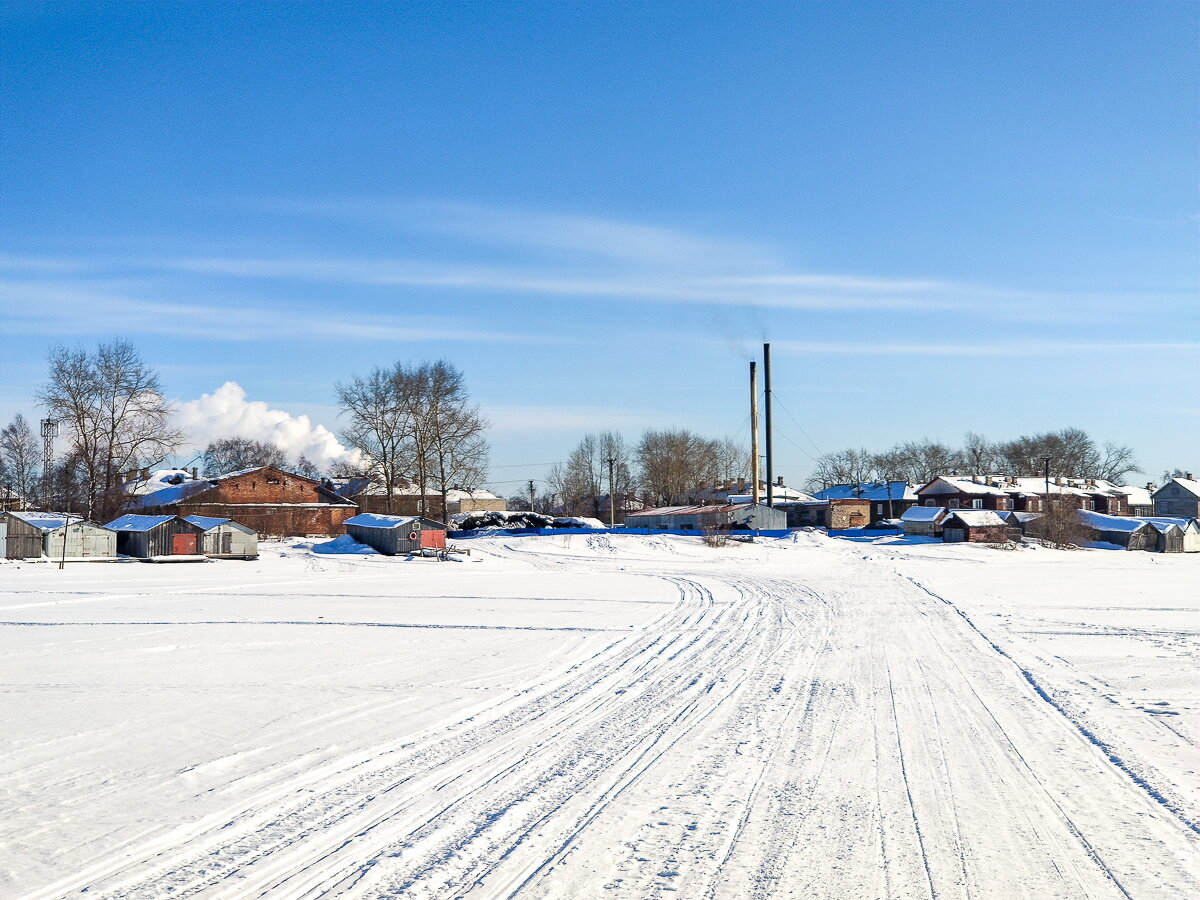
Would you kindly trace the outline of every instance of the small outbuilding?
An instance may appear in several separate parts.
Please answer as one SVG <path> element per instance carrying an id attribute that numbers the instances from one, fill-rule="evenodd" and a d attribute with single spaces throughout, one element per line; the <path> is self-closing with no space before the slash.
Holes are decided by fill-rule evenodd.
<path id="1" fill-rule="evenodd" d="M 192 515 L 185 517 L 186 521 L 201 528 L 200 552 L 204 555 L 213 558 L 254 560 L 259 556 L 257 551 L 258 535 L 252 528 L 230 519 Z"/>
<path id="2" fill-rule="evenodd" d="M 993 510 L 961 510 L 951 510 L 942 523 L 942 538 L 944 542 L 1006 543 L 1011 540 L 1020 538 L 1020 530 L 1010 526 L 1005 516 Z"/>
<path id="3" fill-rule="evenodd" d="M 5 557 L 14 559 L 47 557 L 55 559 L 64 557 L 68 559 L 110 559 L 116 556 L 116 535 L 106 528 L 73 515 L 53 512 L 20 512 L 10 511 L 2 515 Z"/>
<path id="4" fill-rule="evenodd" d="M 121 555 L 143 559 L 172 556 L 201 556 L 200 539 L 203 531 L 201 527 L 175 515 L 144 515 L 128 514 L 112 521 L 105 526 L 117 534 L 117 550 Z"/>
<path id="5" fill-rule="evenodd" d="M 346 520 L 344 524 L 346 533 L 360 543 L 368 545 L 383 555 L 394 555 L 446 550 L 447 525 L 433 520 L 416 516 L 395 516 L 371 513 L 363 513 Z"/>
<path id="6" fill-rule="evenodd" d="M 1154 550 L 1158 539 L 1158 533 L 1148 521 L 1125 516 L 1115 516 L 1087 511 L 1081 511 L 1077 514 L 1093 541 L 1116 546 L 1126 550 Z"/>
<path id="7" fill-rule="evenodd" d="M 707 529 L 727 530 L 785 530 L 788 526 L 787 514 L 782 510 L 769 507 L 763 504 L 738 504 L 734 505 L 695 505 L 651 508 L 627 514 L 625 523 L 628 528 L 663 530 L 703 531 Z"/>
<path id="8" fill-rule="evenodd" d="M 901 517 L 904 535 L 938 537 L 942 537 L 943 523 L 948 514 L 947 510 L 943 507 L 910 506 Z"/>

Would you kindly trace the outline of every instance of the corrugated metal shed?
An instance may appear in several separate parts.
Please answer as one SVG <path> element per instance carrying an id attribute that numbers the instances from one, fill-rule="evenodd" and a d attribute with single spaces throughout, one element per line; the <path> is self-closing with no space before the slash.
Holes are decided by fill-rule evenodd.
<path id="1" fill-rule="evenodd" d="M 702 531 L 707 528 L 717 528 L 727 530 L 781 530 L 787 528 L 787 514 L 782 510 L 772 508 L 762 504 L 740 504 L 736 505 L 704 505 L 661 507 L 626 514 L 626 525 L 631 528 L 640 528 Z"/>
<path id="2" fill-rule="evenodd" d="M 202 529 L 201 544 L 201 551 L 204 555 L 215 558 L 252 559 L 257 557 L 258 534 L 251 528 L 231 519 L 199 516 L 194 515 L 185 517 L 186 521 Z"/>
<path id="3" fill-rule="evenodd" d="M 391 555 L 412 553 L 424 550 L 445 550 L 447 526 L 433 520 L 415 516 L 394 516 L 370 513 L 364 513 L 351 518 L 344 523 L 347 533 L 357 541 L 370 546 L 382 554 Z"/>
<path id="4" fill-rule="evenodd" d="M 116 557 L 116 536 L 106 528 L 73 515 L 48 512 L 9 512 L 4 514 L 6 522 L 5 554 L 7 558 L 28 558 L 44 556 L 60 559 L 64 553 L 67 559 L 99 559 Z"/>
<path id="5" fill-rule="evenodd" d="M 142 515 L 128 514 L 112 521 L 105 526 L 117 534 L 117 552 L 126 556 L 145 559 L 175 555 L 200 555 L 199 537 L 203 531 L 200 527 L 177 516 L 171 515 Z"/>

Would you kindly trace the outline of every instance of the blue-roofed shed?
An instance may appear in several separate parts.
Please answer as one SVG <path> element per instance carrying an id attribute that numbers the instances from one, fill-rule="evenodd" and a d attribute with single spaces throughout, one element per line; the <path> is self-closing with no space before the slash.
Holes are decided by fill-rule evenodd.
<path id="1" fill-rule="evenodd" d="M 195 525 L 202 529 L 201 544 L 201 552 L 206 556 L 214 558 L 246 559 L 258 558 L 257 547 L 258 535 L 255 530 L 231 519 L 193 515 L 185 517 L 186 521 Z"/>
<path id="2" fill-rule="evenodd" d="M 145 559 L 168 556 L 189 555 L 199 555 L 202 528 L 175 515 L 146 515 L 128 514 L 109 522 L 105 527 L 117 534 L 117 553 L 130 557 Z"/>

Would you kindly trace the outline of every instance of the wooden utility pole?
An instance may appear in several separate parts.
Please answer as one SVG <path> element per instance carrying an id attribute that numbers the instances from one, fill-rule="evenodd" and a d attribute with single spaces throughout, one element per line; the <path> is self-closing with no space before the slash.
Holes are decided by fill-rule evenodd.
<path id="1" fill-rule="evenodd" d="M 535 512 L 534 506 L 535 494 L 534 482 L 531 478 L 528 483 L 530 502 L 530 511 Z"/>
<path id="2" fill-rule="evenodd" d="M 752 491 L 752 503 L 757 506 L 760 502 L 759 443 L 757 385 L 756 361 L 750 361 L 751 423 L 751 469 Z"/>

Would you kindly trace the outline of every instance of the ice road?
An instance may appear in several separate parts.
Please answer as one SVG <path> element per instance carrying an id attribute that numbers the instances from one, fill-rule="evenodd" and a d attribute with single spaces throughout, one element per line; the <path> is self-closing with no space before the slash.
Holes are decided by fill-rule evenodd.
<path id="1" fill-rule="evenodd" d="M 1195 898 L 1200 888 L 1200 556 L 1013 550 L 887 540 L 858 542 L 801 534 L 714 549 L 690 537 L 579 536 L 475 539 L 469 559 L 451 563 L 312 554 L 302 543 L 265 544 L 259 562 L 180 565 L 0 565 L 0 896 L 33 898 L 300 897 L 661 898 Z"/>

